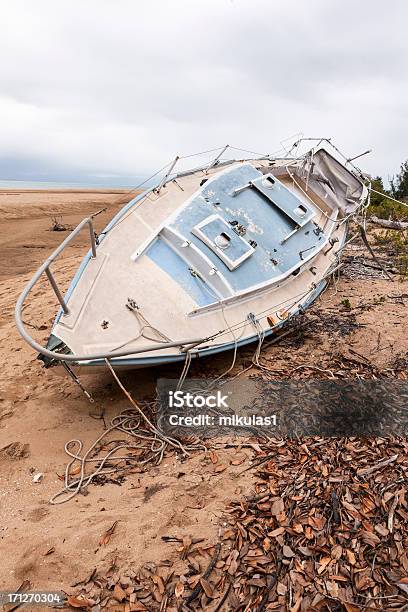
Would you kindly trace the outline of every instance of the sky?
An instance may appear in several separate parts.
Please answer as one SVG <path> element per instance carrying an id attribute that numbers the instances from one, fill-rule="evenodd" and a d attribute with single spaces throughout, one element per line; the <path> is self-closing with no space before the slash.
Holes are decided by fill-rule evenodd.
<path id="1" fill-rule="evenodd" d="M 0 179 L 63 181 L 133 185 L 179 154 L 188 154 L 228 144 L 262 153 L 273 153 L 281 148 L 281 141 L 299 133 L 311 137 L 330 137 L 350 157 L 372 148 L 372 153 L 358 161 L 364 171 L 389 178 L 408 157 L 407 130 L 408 66 L 408 2 L 399 0 L 386 3 L 381 0 L 294 0 L 287 2 L 272 0 L 78 0 L 64 1 L 0 0 Z"/>

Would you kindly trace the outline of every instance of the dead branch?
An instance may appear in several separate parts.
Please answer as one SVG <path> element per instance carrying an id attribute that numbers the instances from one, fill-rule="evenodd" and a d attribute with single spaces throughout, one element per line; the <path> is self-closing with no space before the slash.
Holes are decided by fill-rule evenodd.
<path id="1" fill-rule="evenodd" d="M 400 230 L 404 230 L 408 229 L 408 222 L 399 221 L 397 220 L 391 220 L 381 219 L 374 215 L 372 216 L 371 216 L 369 220 L 373 223 L 382 227 L 384 227 L 390 229 Z"/>
<path id="2" fill-rule="evenodd" d="M 383 460 L 372 466 L 367 468 L 357 470 L 357 474 L 360 476 L 366 475 L 370 474 L 379 469 L 381 469 L 386 466 L 394 462 L 398 459 L 398 454 L 396 454 L 387 459 Z"/>
<path id="3" fill-rule="evenodd" d="M 393 279 L 390 275 L 388 271 L 386 269 L 378 259 L 368 241 L 368 239 L 364 228 L 362 224 L 359 227 L 362 240 L 364 244 L 368 250 L 371 255 L 373 259 L 380 267 L 389 280 L 393 281 Z"/>
<path id="4" fill-rule="evenodd" d="M 210 575 L 218 560 L 221 550 L 221 545 L 218 543 L 215 548 L 215 553 L 202 577 L 206 580 L 208 579 Z M 195 600 L 200 594 L 203 588 L 201 582 L 200 581 L 192 592 L 188 597 L 185 602 L 187 606 Z"/>
<path id="5" fill-rule="evenodd" d="M 107 207 L 104 207 L 104 208 L 97 211 L 91 215 L 91 219 L 93 219 L 97 216 L 101 214 L 107 210 Z"/>

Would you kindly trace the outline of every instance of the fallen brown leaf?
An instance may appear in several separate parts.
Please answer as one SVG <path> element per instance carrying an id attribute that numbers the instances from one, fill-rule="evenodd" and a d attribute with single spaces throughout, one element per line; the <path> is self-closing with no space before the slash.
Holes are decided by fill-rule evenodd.
<path id="1" fill-rule="evenodd" d="M 178 598 L 180 598 L 184 592 L 184 584 L 180 581 L 176 584 L 175 589 L 175 596 Z"/>
<path id="2" fill-rule="evenodd" d="M 209 455 L 210 457 L 211 462 L 214 464 L 218 463 L 218 456 L 216 452 L 215 451 L 211 451 Z"/>
<path id="3" fill-rule="evenodd" d="M 116 584 L 113 591 L 113 596 L 117 601 L 122 602 L 126 597 L 126 593 L 119 584 Z"/>
<path id="4" fill-rule="evenodd" d="M 102 535 L 100 540 L 99 543 L 100 546 L 108 544 L 112 535 L 114 532 L 119 521 L 115 521 L 111 527 Z"/>
<path id="5" fill-rule="evenodd" d="M 214 597 L 214 590 L 210 583 L 204 578 L 202 576 L 200 579 L 200 583 L 207 597 L 212 598 Z"/>
<path id="6" fill-rule="evenodd" d="M 86 608 L 90 606 L 90 602 L 86 599 L 81 597 L 69 596 L 67 600 L 68 605 L 75 608 Z"/>

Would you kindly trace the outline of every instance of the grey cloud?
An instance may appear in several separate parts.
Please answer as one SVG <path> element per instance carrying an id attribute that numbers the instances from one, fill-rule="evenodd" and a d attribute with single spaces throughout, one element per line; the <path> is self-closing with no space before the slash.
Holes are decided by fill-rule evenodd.
<path id="1" fill-rule="evenodd" d="M 42 0 L 35 3 L 18 1 L 3 4 L 1 19 L 8 26 L 0 42 L 0 121 L 3 158 L 15 159 L 16 167 L 48 168 L 50 177 L 57 176 L 59 167 L 88 176 L 106 173 L 124 177 L 149 173 L 177 152 L 191 152 L 227 142 L 262 151 L 276 150 L 283 138 L 302 130 L 306 135 L 331 136 L 351 155 L 372 146 L 376 151 L 363 161 L 367 171 L 390 175 L 408 155 L 406 147 L 406 102 L 408 91 L 406 67 L 408 44 L 404 31 L 408 15 L 408 7 L 403 0 L 395 0 L 389 7 L 379 0 L 364 4 L 343 0 L 278 3 L 268 0 L 125 1 L 97 1 L 58 3 Z M 2 179 L 12 175 L 13 163 L 0 168 Z"/>

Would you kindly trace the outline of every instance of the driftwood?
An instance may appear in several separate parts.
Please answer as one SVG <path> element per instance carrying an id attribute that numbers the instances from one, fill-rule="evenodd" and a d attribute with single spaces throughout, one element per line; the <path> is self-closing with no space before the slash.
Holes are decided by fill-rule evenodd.
<path id="1" fill-rule="evenodd" d="M 59 218 L 55 216 L 53 217 L 52 218 L 52 224 L 50 228 L 50 231 L 61 232 L 70 231 L 74 228 L 68 226 L 63 223 L 62 218 L 62 217 Z"/>
<path id="2" fill-rule="evenodd" d="M 408 229 L 408 222 L 404 222 L 400 221 L 392 220 L 381 219 L 375 216 L 371 216 L 369 220 L 373 223 L 389 229 L 404 230 Z"/>
<path id="3" fill-rule="evenodd" d="M 107 210 L 107 207 L 104 207 L 104 208 L 97 211 L 91 215 L 91 217 L 92 219 L 99 215 Z"/>

